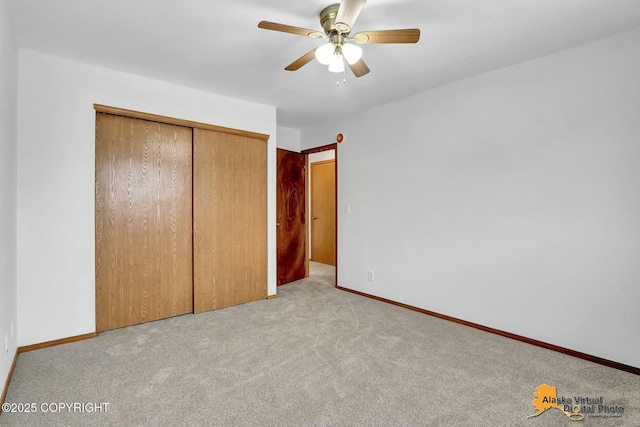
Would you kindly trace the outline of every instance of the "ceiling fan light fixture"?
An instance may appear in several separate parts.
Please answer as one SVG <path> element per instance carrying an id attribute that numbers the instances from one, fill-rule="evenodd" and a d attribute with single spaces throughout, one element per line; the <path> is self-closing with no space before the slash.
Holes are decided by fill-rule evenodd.
<path id="1" fill-rule="evenodd" d="M 341 73 L 345 71 L 344 61 L 343 58 L 342 54 L 335 54 L 329 63 L 328 70 L 331 72 L 337 73 Z"/>
<path id="2" fill-rule="evenodd" d="M 363 51 L 359 46 L 353 44 L 345 43 L 342 47 L 342 52 L 346 61 L 351 65 L 355 64 L 361 59 Z"/>
<path id="3" fill-rule="evenodd" d="M 330 42 L 318 47 L 315 51 L 315 56 L 318 61 L 319 62 L 324 65 L 329 65 L 334 56 L 335 46 Z"/>

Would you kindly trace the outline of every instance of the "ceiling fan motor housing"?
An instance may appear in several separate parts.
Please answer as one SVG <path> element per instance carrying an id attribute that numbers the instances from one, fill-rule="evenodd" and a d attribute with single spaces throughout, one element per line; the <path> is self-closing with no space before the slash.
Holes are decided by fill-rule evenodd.
<path id="1" fill-rule="evenodd" d="M 335 21 L 340 4 L 334 4 L 327 7 L 321 11 L 320 16 L 320 21 L 323 28 L 327 36 L 331 36 L 331 33 L 339 33 L 335 27 Z"/>

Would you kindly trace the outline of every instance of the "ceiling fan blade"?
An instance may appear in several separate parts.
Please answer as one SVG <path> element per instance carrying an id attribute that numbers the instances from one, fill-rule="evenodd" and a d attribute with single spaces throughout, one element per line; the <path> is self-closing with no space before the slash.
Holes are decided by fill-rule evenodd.
<path id="1" fill-rule="evenodd" d="M 349 64 L 347 63 L 349 67 L 353 73 L 356 77 L 360 77 L 365 75 L 369 73 L 370 71 L 369 67 L 366 64 L 361 58 L 359 61 L 354 64 Z"/>
<path id="2" fill-rule="evenodd" d="M 354 40 L 358 43 L 365 44 L 403 43 L 417 43 L 420 37 L 420 29 L 412 29 L 388 30 L 359 32 L 353 36 Z"/>
<path id="3" fill-rule="evenodd" d="M 277 31 L 311 37 L 314 38 L 320 38 L 324 36 L 324 34 L 318 31 L 297 27 L 266 21 L 261 21 L 258 25 L 259 28 L 270 30 Z"/>
<path id="4" fill-rule="evenodd" d="M 347 33 L 350 31 L 366 2 L 366 0 L 342 0 L 335 18 L 335 27 L 339 32 Z"/>
<path id="5" fill-rule="evenodd" d="M 295 71 L 297 70 L 311 61 L 315 58 L 315 52 L 316 48 L 315 48 L 310 51 L 286 67 L 285 70 L 290 71 Z"/>

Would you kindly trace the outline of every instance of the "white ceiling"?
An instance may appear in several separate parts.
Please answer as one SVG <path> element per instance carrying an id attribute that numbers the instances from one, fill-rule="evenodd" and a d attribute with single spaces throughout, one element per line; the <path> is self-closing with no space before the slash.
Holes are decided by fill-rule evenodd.
<path id="1" fill-rule="evenodd" d="M 279 125 L 300 128 L 320 120 L 400 99 L 453 81 L 527 60 L 640 26 L 640 0 L 369 0 L 351 32 L 386 29 L 421 28 L 421 40 L 415 45 L 364 45 L 364 58 L 372 72 L 358 79 L 348 73 L 346 85 L 335 86 L 336 76 L 314 60 L 296 72 L 284 71 L 284 67 L 324 41 L 257 28 L 258 21 L 265 20 L 320 30 L 319 13 L 332 0 L 16 0 L 18 42 L 20 46 L 144 76 L 277 107 Z"/>

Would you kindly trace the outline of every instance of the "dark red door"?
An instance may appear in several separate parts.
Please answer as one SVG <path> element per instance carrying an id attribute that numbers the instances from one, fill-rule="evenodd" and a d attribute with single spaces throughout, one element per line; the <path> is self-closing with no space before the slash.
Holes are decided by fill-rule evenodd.
<path id="1" fill-rule="evenodd" d="M 277 286 L 306 277 L 306 237 L 305 214 L 305 155 L 277 148 Z"/>

